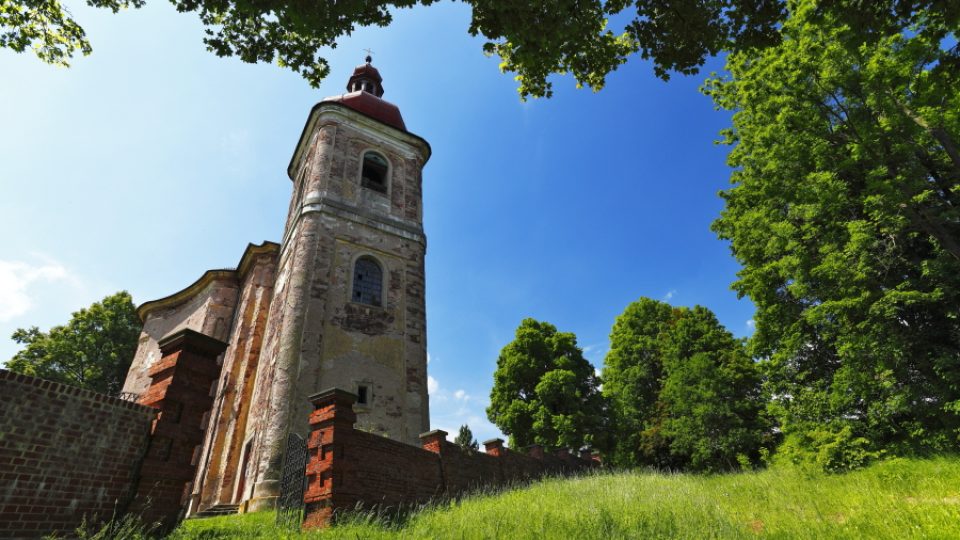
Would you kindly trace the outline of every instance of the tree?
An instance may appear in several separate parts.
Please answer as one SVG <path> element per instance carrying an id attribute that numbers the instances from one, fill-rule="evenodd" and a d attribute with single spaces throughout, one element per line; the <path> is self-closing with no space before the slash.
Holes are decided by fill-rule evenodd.
<path id="1" fill-rule="evenodd" d="M 535 444 L 553 447 L 578 447 L 592 444 L 595 435 L 601 428 L 603 412 L 603 401 L 598 389 L 599 381 L 593 366 L 585 359 L 573 333 L 558 332 L 554 325 L 529 318 L 523 320 L 516 331 L 515 339 L 503 348 L 498 358 L 491 395 L 491 403 L 487 410 L 488 418 L 510 437 L 510 447 L 517 448 Z"/>
<path id="2" fill-rule="evenodd" d="M 667 462 L 658 462 L 657 458 L 668 454 L 659 435 L 657 416 L 659 396 L 662 389 L 663 369 L 661 336 L 675 320 L 678 312 L 669 304 L 642 297 L 628 306 L 617 318 L 610 335 L 610 349 L 605 359 L 603 373 L 603 394 L 608 400 L 610 408 L 610 421 L 614 435 L 608 446 L 607 462 L 627 467 L 645 463 L 667 466 Z"/>
<path id="3" fill-rule="evenodd" d="M 66 325 L 53 327 L 47 332 L 42 332 L 36 327 L 16 330 L 12 337 L 16 342 L 26 346 L 7 363 L 6 368 L 11 371 L 84 388 L 109 395 L 119 394 L 136 350 L 138 339 L 142 326 L 129 293 L 121 291 L 74 313 Z"/>
<path id="4" fill-rule="evenodd" d="M 959 3 L 920 2 L 908 13 L 909 29 L 892 25 L 868 31 L 850 24 L 846 15 L 819 11 L 813 1 L 796 1 L 781 31 L 783 43 L 763 50 L 732 54 L 728 60 L 729 77 L 711 79 L 704 89 L 720 107 L 736 112 L 725 142 L 734 146 L 729 158 L 734 186 L 722 194 L 726 207 L 712 228 L 730 243 L 733 253 L 743 266 L 733 287 L 757 306 L 753 354 L 767 359 L 770 387 L 786 442 L 782 453 L 794 459 L 812 460 L 831 470 L 856 466 L 880 454 L 956 449 L 960 430 L 960 287 L 960 86 L 957 36 Z"/>
<path id="5" fill-rule="evenodd" d="M 668 441 L 671 457 L 689 469 L 710 471 L 735 469 L 746 463 L 757 462 L 769 428 L 763 414 L 766 402 L 761 392 L 760 370 L 746 353 L 744 345 L 722 326 L 711 311 L 701 305 L 690 309 L 684 309 L 663 338 L 663 386 L 660 394 L 662 425 L 662 436 Z"/>
<path id="6" fill-rule="evenodd" d="M 550 95 L 550 85 L 545 79 L 552 73 L 572 73 L 579 83 L 600 89 L 607 74 L 639 50 L 644 58 L 654 57 L 657 71 L 665 77 L 666 70 L 694 71 L 706 54 L 714 54 L 733 37 L 740 43 L 754 43 L 772 38 L 782 2 L 704 0 L 673 2 L 670 9 L 662 9 L 662 0 L 637 0 L 636 15 L 619 34 L 607 29 L 607 19 L 624 11 L 632 2 L 593 0 L 564 0 L 556 2 L 467 0 L 473 14 L 469 34 L 485 36 L 484 52 L 502 56 L 502 70 L 518 72 L 521 95 Z M 436 0 L 398 0 L 355 2 L 292 2 L 285 0 L 170 0 L 179 12 L 195 12 L 205 27 L 207 49 L 219 56 L 235 56 L 246 62 L 275 62 L 303 75 L 315 88 L 329 72 L 328 62 L 317 54 L 324 47 L 335 48 L 340 37 L 351 34 L 356 26 L 387 26 L 392 20 L 391 10 L 431 4 Z M 93 50 L 85 32 L 58 0 L 7 0 L 0 5 L 0 45 L 21 53 L 31 47 L 42 61 L 67 66 L 75 51 L 87 55 Z M 143 7 L 145 0 L 87 0 L 87 5 L 113 10 Z"/>
<path id="7" fill-rule="evenodd" d="M 467 424 L 460 426 L 459 432 L 454 441 L 454 443 L 460 446 L 464 450 L 468 452 L 473 452 L 479 450 L 479 444 L 473 435 Z"/>
<path id="8" fill-rule="evenodd" d="M 649 465 L 698 470 L 726 470 L 738 468 L 744 460 L 756 461 L 768 429 L 763 413 L 765 402 L 760 392 L 761 382 L 759 369 L 746 354 L 743 344 L 722 327 L 711 311 L 704 307 L 678 308 L 647 298 L 642 298 L 627 307 L 617 319 L 611 333 L 611 349 L 606 358 L 604 370 L 604 394 L 610 402 L 614 445 L 609 449 L 610 461 L 621 466 Z"/>
<path id="9" fill-rule="evenodd" d="M 725 51 L 741 51 L 777 45 L 790 0 L 556 0 L 552 2 L 467 0 L 473 11 L 469 34 L 484 37 L 483 52 L 501 56 L 501 70 L 516 73 L 521 97 L 552 95 L 551 74 L 572 74 L 578 84 L 601 90 L 607 75 L 634 55 L 652 60 L 656 74 L 667 80 L 671 71 L 687 74 L 696 73 L 707 57 Z M 219 56 L 235 56 L 246 62 L 275 62 L 303 75 L 315 88 L 329 72 L 328 62 L 317 54 L 324 47 L 335 48 L 339 38 L 352 32 L 356 26 L 386 26 L 392 21 L 391 10 L 431 4 L 436 0 L 401 0 L 354 2 L 290 2 L 286 0 L 170 0 L 179 12 L 195 12 L 206 27 L 205 47 Z M 92 49 L 84 31 L 58 0 L 7 0 L 0 5 L 0 45 L 22 53 L 29 46 L 43 61 L 66 66 L 76 50 L 88 55 Z M 889 0 L 882 2 L 839 0 L 818 6 L 819 15 L 842 18 L 865 35 L 915 23 L 915 12 L 926 11 L 946 21 L 956 22 L 960 7 L 948 0 Z M 145 5 L 143 0 L 87 0 L 88 5 L 112 10 Z M 607 27 L 611 18 L 625 21 L 615 32 Z"/>

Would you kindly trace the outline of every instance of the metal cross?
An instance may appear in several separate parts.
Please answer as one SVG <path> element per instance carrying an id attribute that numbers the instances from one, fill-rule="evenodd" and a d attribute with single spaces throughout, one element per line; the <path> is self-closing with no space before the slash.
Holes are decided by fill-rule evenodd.
<path id="1" fill-rule="evenodd" d="M 372 54 L 375 52 L 368 48 L 364 49 L 361 49 L 367 53 L 366 62 L 369 63 L 372 61 Z"/>

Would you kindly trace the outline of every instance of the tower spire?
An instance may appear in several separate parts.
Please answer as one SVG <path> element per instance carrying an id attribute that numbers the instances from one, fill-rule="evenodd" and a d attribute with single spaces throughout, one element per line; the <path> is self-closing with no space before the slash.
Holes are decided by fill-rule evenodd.
<path id="1" fill-rule="evenodd" d="M 369 54 L 367 63 L 356 66 L 346 85 L 347 93 L 324 98 L 323 102 L 338 102 L 369 117 L 406 132 L 406 128 L 398 107 L 382 98 L 384 91 L 381 74 L 372 64 Z"/>
<path id="2" fill-rule="evenodd" d="M 356 67 L 347 84 L 347 88 L 348 92 L 356 92 L 358 91 L 367 92 L 381 98 L 384 92 L 382 84 L 382 78 L 377 69 L 372 66 L 372 51 L 368 49 L 363 49 L 368 53 L 365 59 L 366 63 Z"/>

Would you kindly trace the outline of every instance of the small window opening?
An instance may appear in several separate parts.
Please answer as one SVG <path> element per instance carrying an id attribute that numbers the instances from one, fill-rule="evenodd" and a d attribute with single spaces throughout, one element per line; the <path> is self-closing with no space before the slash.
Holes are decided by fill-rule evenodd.
<path id="1" fill-rule="evenodd" d="M 362 172 L 362 186 L 381 193 L 387 193 L 387 177 L 388 165 L 386 159 L 382 156 L 374 152 L 368 152 L 364 154 Z"/>
<path id="2" fill-rule="evenodd" d="M 382 271 L 378 263 L 369 257 L 364 257 L 357 260 L 354 270 L 354 276 L 352 298 L 354 302 L 376 306 L 381 306 L 382 278 Z"/>
<path id="3" fill-rule="evenodd" d="M 358 393 L 357 391 L 358 396 L 357 403 L 360 405 L 364 405 L 368 404 L 368 390 L 367 386 L 360 385 L 362 386 L 358 386 Z"/>

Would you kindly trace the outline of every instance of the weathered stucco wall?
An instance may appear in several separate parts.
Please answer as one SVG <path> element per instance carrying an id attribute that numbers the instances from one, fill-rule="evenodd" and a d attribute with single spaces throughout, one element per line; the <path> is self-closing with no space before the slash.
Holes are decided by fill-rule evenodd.
<path id="1" fill-rule="evenodd" d="M 123 388 L 124 393 L 142 394 L 151 383 L 147 372 L 160 358 L 159 340 L 182 329 L 190 329 L 223 341 L 227 341 L 232 324 L 238 293 L 238 284 L 233 270 L 211 270 L 191 286 L 169 297 L 142 305 L 139 310 L 144 323 L 138 346 Z"/>
<path id="2" fill-rule="evenodd" d="M 238 479 L 242 476 L 243 464 L 249 460 L 250 448 L 244 448 L 246 429 L 254 383 L 258 368 L 267 316 L 273 294 L 279 245 L 266 242 L 254 251 L 250 247 L 241 265 L 240 290 L 237 314 L 229 340 L 229 346 L 224 354 L 221 375 L 215 397 L 210 426 L 206 433 L 201 461 L 193 487 L 191 511 L 205 509 L 216 505 L 233 503 L 246 491 Z"/>
<path id="3" fill-rule="evenodd" d="M 252 406 L 254 417 L 248 423 L 248 436 L 253 437 L 256 466 L 249 469 L 245 485 L 255 485 L 253 509 L 270 504 L 277 493 L 280 466 L 288 430 L 306 436 L 311 395 L 332 385 L 355 390 L 361 384 L 369 387 L 370 403 L 358 411 L 360 427 L 415 445 L 419 434 L 429 428 L 426 368 L 425 290 L 424 259 L 426 244 L 421 222 L 421 170 L 430 152 L 424 140 L 389 127 L 336 104 L 322 104 L 314 110 L 294 160 L 294 191 L 285 234 Z M 354 263 L 361 254 L 376 259 L 384 271 L 383 306 L 370 306 L 350 302 Z M 361 155 L 372 148 L 390 161 L 386 195 L 360 187 Z"/>

